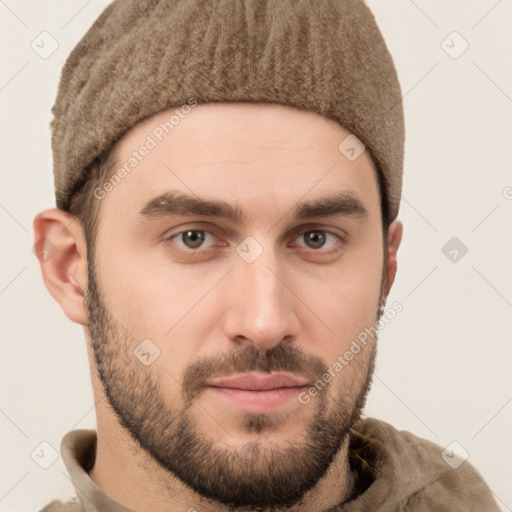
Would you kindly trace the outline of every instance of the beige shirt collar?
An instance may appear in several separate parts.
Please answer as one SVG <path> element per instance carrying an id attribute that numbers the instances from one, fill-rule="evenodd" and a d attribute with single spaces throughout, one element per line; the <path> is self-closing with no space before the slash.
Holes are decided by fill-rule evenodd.
<path id="1" fill-rule="evenodd" d="M 71 478 L 74 487 L 81 504 L 81 511 L 86 512 L 134 512 L 133 510 L 121 504 L 109 496 L 94 483 L 87 472 L 93 467 L 96 450 L 97 434 L 95 430 L 83 430 L 73 430 L 64 436 L 61 443 L 61 455 Z"/>

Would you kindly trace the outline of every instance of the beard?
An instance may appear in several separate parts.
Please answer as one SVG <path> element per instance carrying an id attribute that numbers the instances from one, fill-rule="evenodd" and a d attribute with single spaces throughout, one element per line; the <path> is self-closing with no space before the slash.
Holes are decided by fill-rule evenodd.
<path id="1" fill-rule="evenodd" d="M 305 494 L 312 489 L 327 472 L 339 450 L 349 440 L 351 427 L 360 419 L 373 374 L 376 350 L 369 345 L 367 357 L 360 355 L 351 362 L 351 373 L 345 376 L 347 369 L 327 384 L 306 407 L 315 407 L 301 438 L 269 445 L 262 439 L 246 442 L 238 449 L 214 440 L 196 424 L 190 408 L 213 376 L 228 376 L 235 373 L 287 371 L 307 377 L 313 383 L 329 370 L 320 358 L 306 354 L 289 344 L 281 342 L 268 350 L 261 351 L 251 346 L 240 346 L 227 354 L 199 358 L 187 367 L 181 384 L 182 404 L 169 403 L 161 384 L 166 376 L 174 379 L 165 367 L 145 366 L 134 356 L 133 350 L 141 341 L 118 323 L 105 306 L 96 278 L 94 261 L 90 260 L 88 268 L 88 287 L 85 299 L 89 322 L 88 330 L 97 370 L 109 404 L 132 439 L 165 470 L 201 496 L 233 509 L 282 510 L 299 505 Z M 255 414 L 243 413 L 243 432 L 257 434 L 279 429 L 286 418 L 282 415 Z M 383 294 L 384 272 L 376 322 L 382 316 L 384 304 Z M 330 389 L 337 384 L 336 393 Z"/>

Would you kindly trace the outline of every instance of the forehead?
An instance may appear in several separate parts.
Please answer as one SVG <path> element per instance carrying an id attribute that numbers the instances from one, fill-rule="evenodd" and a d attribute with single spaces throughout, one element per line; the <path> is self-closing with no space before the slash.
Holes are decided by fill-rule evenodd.
<path id="1" fill-rule="evenodd" d="M 107 215 L 109 210 L 129 214 L 140 211 L 144 204 L 168 190 L 178 190 L 200 197 L 216 198 L 235 204 L 248 212 L 269 213 L 273 207 L 281 212 L 295 205 L 301 198 L 313 200 L 334 192 L 347 192 L 359 198 L 375 216 L 380 207 L 378 187 L 375 168 L 368 151 L 364 151 L 356 158 L 347 158 L 347 152 L 340 151 L 355 137 L 337 123 L 315 113 L 275 104 L 226 103 L 198 104 L 186 111 L 176 108 L 161 112 L 139 124 L 123 137 L 116 148 L 116 163 L 112 185 L 103 200 L 102 208 Z"/>

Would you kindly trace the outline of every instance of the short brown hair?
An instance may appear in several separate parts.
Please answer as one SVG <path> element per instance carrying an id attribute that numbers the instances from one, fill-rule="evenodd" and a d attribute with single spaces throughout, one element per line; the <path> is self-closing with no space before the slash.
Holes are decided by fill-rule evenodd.
<path id="1" fill-rule="evenodd" d="M 82 226 L 83 231 L 87 246 L 88 258 L 93 254 L 97 230 L 99 213 L 101 201 L 95 196 L 94 191 L 109 179 L 113 173 L 117 164 L 116 153 L 116 146 L 114 145 L 94 160 L 84 174 L 87 178 L 77 186 L 75 191 L 70 200 L 67 210 L 73 215 L 78 218 Z"/>

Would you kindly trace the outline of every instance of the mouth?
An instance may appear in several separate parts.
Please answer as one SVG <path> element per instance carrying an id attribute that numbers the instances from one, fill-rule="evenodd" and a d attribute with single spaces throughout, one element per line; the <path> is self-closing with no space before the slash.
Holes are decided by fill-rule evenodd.
<path id="1" fill-rule="evenodd" d="M 263 375 L 259 374 L 246 374 L 210 382 L 207 389 L 225 404 L 247 413 L 268 413 L 281 408 L 297 397 L 299 393 L 309 386 L 309 382 L 304 379 L 284 374 Z"/>

